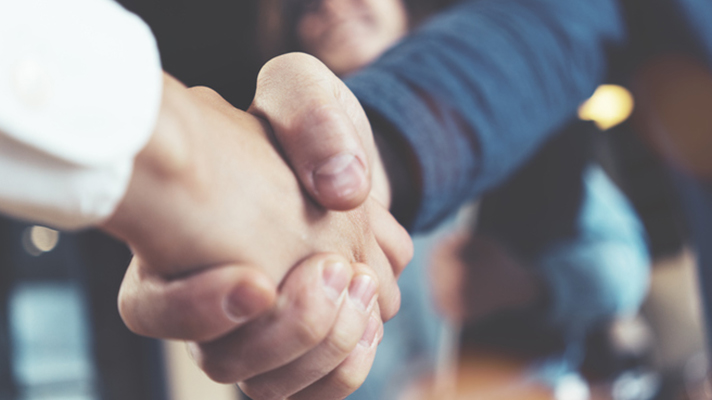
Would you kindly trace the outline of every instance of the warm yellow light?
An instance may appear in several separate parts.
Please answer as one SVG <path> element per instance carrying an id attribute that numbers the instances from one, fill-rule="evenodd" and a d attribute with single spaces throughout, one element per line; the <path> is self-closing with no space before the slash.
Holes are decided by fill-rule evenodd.
<path id="1" fill-rule="evenodd" d="M 52 251 L 57 246 L 60 235 L 58 231 L 40 226 L 33 226 L 25 229 L 22 236 L 22 243 L 25 250 L 30 254 L 34 256 L 38 256 L 46 252 Z"/>
<path id="2" fill-rule="evenodd" d="M 59 240 L 59 233 L 55 230 L 40 226 L 34 226 L 31 230 L 30 236 L 33 243 L 37 249 L 43 252 L 49 252 L 55 248 Z"/>
<path id="3" fill-rule="evenodd" d="M 634 106 L 634 100 L 632 94 L 626 89 L 620 86 L 614 85 L 600 85 L 591 97 L 580 106 L 578 111 L 580 119 L 593 121 L 602 130 L 607 130 L 625 121 L 632 113 Z"/>

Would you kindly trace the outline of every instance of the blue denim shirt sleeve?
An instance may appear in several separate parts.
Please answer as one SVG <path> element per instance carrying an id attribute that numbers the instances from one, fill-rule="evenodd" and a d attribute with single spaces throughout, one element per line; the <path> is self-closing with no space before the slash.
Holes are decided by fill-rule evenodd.
<path id="1" fill-rule="evenodd" d="M 574 117 L 579 103 L 589 96 L 606 75 L 609 52 L 626 44 L 627 32 L 618 0 L 473 0 L 462 2 L 439 14 L 385 54 L 371 66 L 345 81 L 368 111 L 387 121 L 399 138 L 406 142 L 416 161 L 417 191 L 410 197 L 418 206 L 412 221 L 400 221 L 413 231 L 429 229 L 457 210 L 460 205 L 502 181 L 538 149 L 548 136 Z"/>

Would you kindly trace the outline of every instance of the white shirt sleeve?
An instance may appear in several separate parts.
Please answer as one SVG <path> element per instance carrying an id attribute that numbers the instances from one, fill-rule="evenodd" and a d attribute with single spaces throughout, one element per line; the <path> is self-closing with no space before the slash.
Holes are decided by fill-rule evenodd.
<path id="1" fill-rule="evenodd" d="M 125 192 L 131 177 L 133 158 L 147 143 L 156 121 L 162 95 L 162 71 L 155 41 L 147 24 L 111 0 L 0 0 L 0 212 L 64 229 L 75 229 L 95 224 L 110 216 Z"/>

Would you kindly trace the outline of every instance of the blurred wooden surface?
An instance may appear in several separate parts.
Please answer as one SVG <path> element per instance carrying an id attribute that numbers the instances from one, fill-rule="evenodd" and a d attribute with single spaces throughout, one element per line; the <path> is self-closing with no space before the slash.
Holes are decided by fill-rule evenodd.
<path id="1" fill-rule="evenodd" d="M 449 389 L 436 388 L 434 377 L 421 377 L 414 379 L 413 385 L 405 389 L 396 400 L 558 400 L 553 390 L 540 382 L 530 378 L 529 371 L 529 361 L 499 354 L 473 351 L 464 352 L 460 360 L 458 370 L 455 375 L 454 387 Z M 606 385 L 592 386 L 589 400 L 612 400 L 610 387 Z"/>
<path id="2" fill-rule="evenodd" d="M 469 351 L 462 354 L 455 376 L 444 379 L 452 383 L 454 387 L 443 387 L 442 383 L 436 384 L 434 377 L 420 377 L 415 379 L 413 385 L 403 391 L 397 400 L 463 400 L 467 399 L 488 400 L 555 400 L 554 394 L 549 388 L 533 380 L 528 378 L 528 361 L 492 353 Z"/>
<path id="3" fill-rule="evenodd" d="M 653 269 L 651 292 L 643 309 L 657 334 L 655 361 L 659 369 L 678 369 L 684 367 L 691 357 L 701 352 L 704 344 L 696 279 L 694 254 L 688 249 L 676 256 L 657 260 Z M 531 361 L 525 358 L 474 349 L 460 351 L 457 369 L 452 375 L 437 380 L 430 376 L 414 376 L 412 384 L 404 389 L 396 399 L 373 399 L 378 400 L 557 400 L 552 389 L 531 378 L 530 371 Z M 239 394 L 233 385 L 222 385 L 210 381 L 192 360 L 184 343 L 172 341 L 165 343 L 170 400 L 238 400 Z M 611 400 L 611 386 L 605 383 L 592 385 L 590 400 Z"/>

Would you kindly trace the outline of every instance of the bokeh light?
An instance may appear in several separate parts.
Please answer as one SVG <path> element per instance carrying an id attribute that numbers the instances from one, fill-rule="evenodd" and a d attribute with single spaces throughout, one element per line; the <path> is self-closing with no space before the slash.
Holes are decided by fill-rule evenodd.
<path id="1" fill-rule="evenodd" d="M 22 244 L 26 252 L 34 256 L 38 256 L 42 254 L 53 250 L 57 245 L 59 241 L 59 232 L 55 230 L 41 226 L 31 226 L 24 230 L 22 237 Z"/>
<path id="2" fill-rule="evenodd" d="M 632 113 L 634 106 L 634 100 L 632 94 L 626 89 L 617 85 L 600 85 L 592 96 L 579 107 L 579 118 L 583 120 L 593 121 L 601 130 L 607 130 L 625 121 Z"/>

